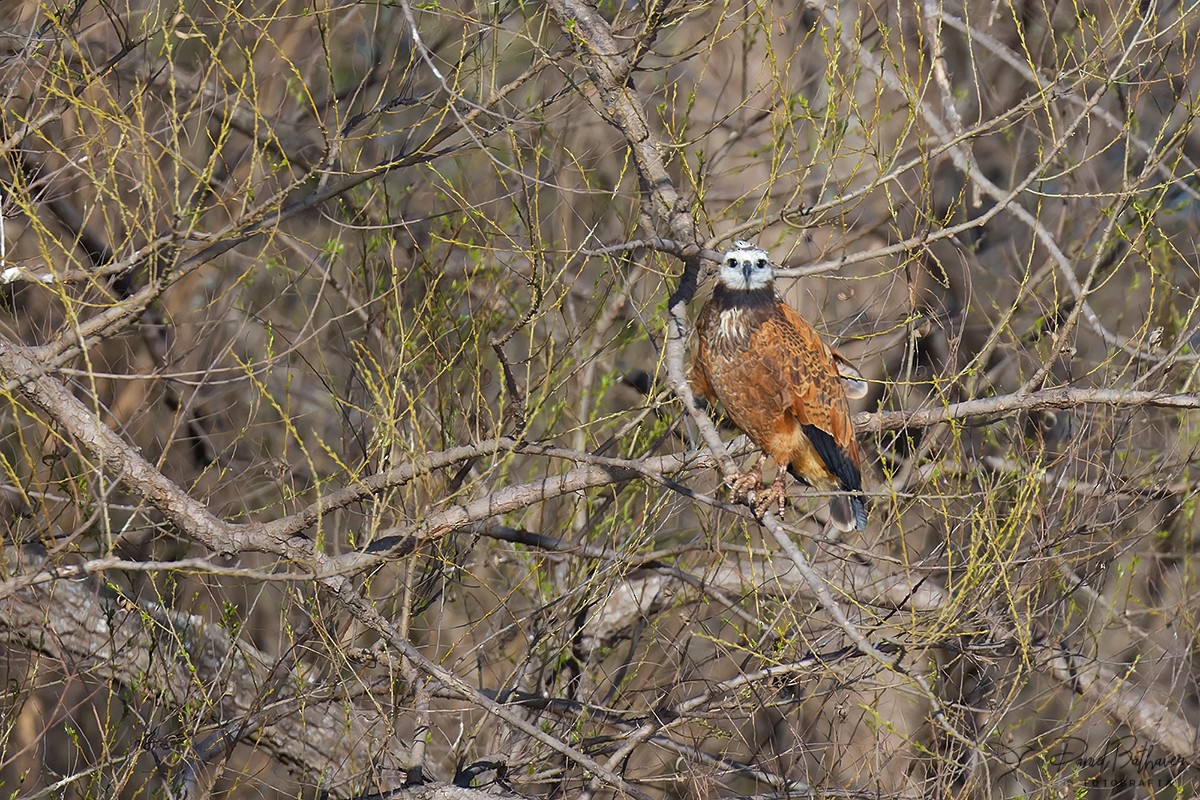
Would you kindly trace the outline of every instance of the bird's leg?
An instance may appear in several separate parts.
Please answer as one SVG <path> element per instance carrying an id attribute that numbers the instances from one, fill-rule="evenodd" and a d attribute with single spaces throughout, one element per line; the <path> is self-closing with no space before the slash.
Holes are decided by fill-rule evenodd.
<path id="1" fill-rule="evenodd" d="M 735 502 L 740 502 L 746 499 L 751 490 L 756 492 L 762 488 L 762 474 L 760 466 L 756 463 L 749 471 L 735 473 L 727 479 L 731 489 L 731 494 Z"/>
<path id="2" fill-rule="evenodd" d="M 758 517 L 762 518 L 772 505 L 776 506 L 778 514 L 782 516 L 786 508 L 786 474 L 783 469 L 779 469 L 776 477 L 770 487 L 763 492 L 763 496 L 757 502 L 755 508 Z"/>
<path id="3" fill-rule="evenodd" d="M 737 502 L 748 501 L 748 494 L 752 491 L 758 495 L 751 506 L 760 520 L 773 505 L 781 515 L 786 507 L 786 479 L 784 470 L 780 470 L 770 487 L 764 487 L 760 463 L 756 462 L 754 466 L 748 471 L 736 473 L 728 479 L 733 499 Z"/>

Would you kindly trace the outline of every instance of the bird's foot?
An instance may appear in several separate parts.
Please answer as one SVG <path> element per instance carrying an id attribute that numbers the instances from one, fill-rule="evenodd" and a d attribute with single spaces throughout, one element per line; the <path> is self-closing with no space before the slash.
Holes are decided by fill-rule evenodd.
<path id="1" fill-rule="evenodd" d="M 773 507 L 781 517 L 786 508 L 786 479 L 782 469 L 769 488 L 765 488 L 761 497 L 757 499 L 755 506 L 756 515 L 760 519 Z"/>
<path id="2" fill-rule="evenodd" d="M 762 483 L 762 471 L 757 465 L 749 471 L 735 474 L 729 478 L 732 497 L 737 502 L 747 502 L 760 520 L 773 506 L 781 515 L 786 507 L 786 479 L 781 471 L 769 488 Z M 748 496 L 751 491 L 757 494 L 753 503 L 748 502 Z"/>
<path id="3" fill-rule="evenodd" d="M 756 492 L 762 488 L 762 471 L 757 465 L 748 471 L 735 473 L 727 479 L 734 502 L 741 502 L 746 500 L 750 492 Z"/>

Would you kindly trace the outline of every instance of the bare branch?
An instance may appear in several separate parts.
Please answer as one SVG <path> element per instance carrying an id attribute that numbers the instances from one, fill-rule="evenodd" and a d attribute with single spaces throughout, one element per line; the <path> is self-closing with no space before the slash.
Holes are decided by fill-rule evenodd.
<path id="1" fill-rule="evenodd" d="M 1102 405 L 1116 407 L 1138 407 L 1142 406 L 1183 409 L 1200 409 L 1200 395 L 1182 394 L 1117 389 L 1053 388 L 1032 392 L 1011 394 L 954 403 L 946 406 L 908 411 L 861 413 L 855 416 L 856 429 L 871 432 L 927 427 L 949 421 L 1010 415 L 1017 412 L 1045 409 L 1066 409 L 1089 405 Z"/>

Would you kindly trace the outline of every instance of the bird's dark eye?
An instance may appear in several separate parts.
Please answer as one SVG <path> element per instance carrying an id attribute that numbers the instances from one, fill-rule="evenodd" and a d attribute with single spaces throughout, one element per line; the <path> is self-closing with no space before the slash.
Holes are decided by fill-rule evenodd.
<path id="1" fill-rule="evenodd" d="M 761 258 L 757 260 L 756 265 L 759 269 L 764 269 L 767 265 L 767 261 Z"/>
<path id="2" fill-rule="evenodd" d="M 738 266 L 738 262 L 736 258 L 732 257 L 728 259 L 727 264 L 728 266 L 736 268 Z"/>

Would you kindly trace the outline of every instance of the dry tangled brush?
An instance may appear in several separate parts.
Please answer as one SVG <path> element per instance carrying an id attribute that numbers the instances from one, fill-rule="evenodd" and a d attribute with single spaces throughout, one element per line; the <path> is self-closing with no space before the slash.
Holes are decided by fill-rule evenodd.
<path id="1" fill-rule="evenodd" d="M 6 797 L 119 797 L 670 798 L 1190 796 L 1197 784 L 1197 450 L 1200 445 L 1200 204 L 1196 4 L 697 2 L 518 3 L 22 2 L 0 8 L 0 381 L 0 496 L 6 528 L 0 587 L 5 702 L 0 708 L 0 789 Z M 840 541 L 827 537 L 822 501 L 796 487 L 789 512 L 757 521 L 721 484 L 753 455 L 743 438 L 693 405 L 685 377 L 691 324 L 716 254 L 733 238 L 755 239 L 784 266 L 786 298 L 859 364 L 872 389 L 856 409 L 873 507 L 869 531 Z"/>

